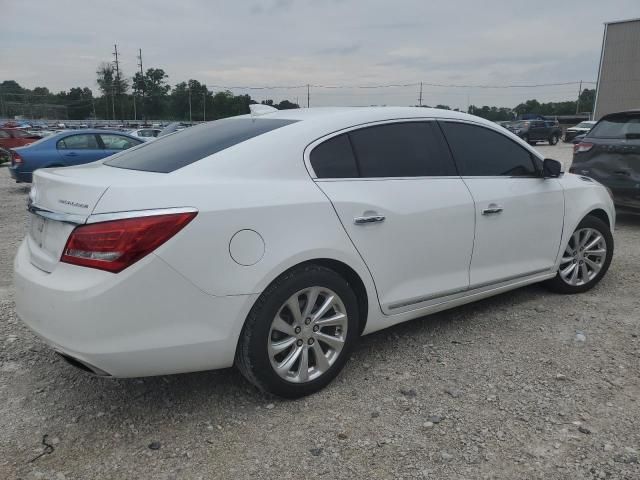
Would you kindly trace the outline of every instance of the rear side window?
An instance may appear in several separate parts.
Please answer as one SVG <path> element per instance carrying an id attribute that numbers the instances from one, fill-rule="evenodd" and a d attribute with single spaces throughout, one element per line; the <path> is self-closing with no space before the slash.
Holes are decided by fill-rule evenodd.
<path id="1" fill-rule="evenodd" d="M 410 177 L 433 176 L 448 176 L 457 175 L 455 168 L 438 127 L 434 122 L 401 122 L 369 127 L 349 132 L 350 137 L 359 167 L 361 177 Z"/>
<path id="2" fill-rule="evenodd" d="M 141 141 L 137 141 L 121 135 L 111 134 L 100 134 L 101 139 L 104 145 L 104 148 L 108 150 L 124 150 L 132 147 L 137 145 L 141 143 Z"/>
<path id="3" fill-rule="evenodd" d="M 68 136 L 62 139 L 57 142 L 57 149 L 67 150 L 72 149 L 72 150 L 101 149 L 97 142 L 95 135 L 91 134 L 80 134 L 78 135 L 74 135 Z"/>
<path id="4" fill-rule="evenodd" d="M 317 178 L 352 178 L 359 177 L 355 159 L 347 134 L 342 134 L 328 140 L 314 148 L 310 155 L 310 161 Z"/>
<path id="5" fill-rule="evenodd" d="M 484 127 L 462 123 L 450 122 L 443 122 L 442 126 L 459 170 L 462 176 L 537 176 L 533 154 L 504 135 Z"/>
<path id="6" fill-rule="evenodd" d="M 587 136 L 591 137 L 600 138 L 625 139 L 640 139 L 640 115 L 611 115 L 600 120 L 592 129 Z"/>
<path id="7" fill-rule="evenodd" d="M 260 135 L 288 125 L 296 120 L 249 118 L 242 118 L 229 118 L 203 124 L 161 137 L 152 142 L 145 143 L 143 147 L 126 152 L 103 163 L 107 165 L 119 168 L 164 173 L 169 173 L 218 152 Z"/>

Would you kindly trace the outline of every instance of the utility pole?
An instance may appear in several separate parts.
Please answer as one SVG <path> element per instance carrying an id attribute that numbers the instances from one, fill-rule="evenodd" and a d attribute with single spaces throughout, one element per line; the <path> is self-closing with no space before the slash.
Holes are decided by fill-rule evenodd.
<path id="1" fill-rule="evenodd" d="M 139 61 L 138 66 L 140 70 L 140 76 L 142 83 L 141 88 L 142 86 L 142 92 L 141 113 L 141 117 L 144 122 L 145 120 L 144 109 L 144 105 L 145 91 L 146 83 L 144 78 L 143 67 L 142 57 L 142 53 L 141 49 L 139 49 L 138 60 Z"/>
<path id="2" fill-rule="evenodd" d="M 134 116 L 134 120 L 138 121 L 137 120 L 136 100 L 136 97 L 134 93 L 133 98 L 133 102 Z"/>
<path id="3" fill-rule="evenodd" d="M 421 80 L 420 84 L 419 97 L 419 106 L 422 107 L 423 95 L 423 83 Z"/>
<path id="4" fill-rule="evenodd" d="M 93 117 L 94 121 L 97 117 L 96 116 L 95 104 L 93 96 L 92 95 L 91 101 L 92 105 Z"/>
<path id="5" fill-rule="evenodd" d="M 114 81 L 117 92 L 116 92 L 119 99 L 120 99 L 120 79 L 119 62 L 118 55 L 117 44 L 114 44 L 114 52 L 113 54 L 115 58 L 114 62 L 115 70 L 115 76 Z M 122 104 L 120 101 L 121 113 L 121 117 L 124 117 Z M 115 104 L 114 106 L 114 120 L 115 118 Z M 115 97 L 114 99 L 114 105 L 115 103 Z"/>
<path id="6" fill-rule="evenodd" d="M 188 89 L 188 94 L 189 112 L 189 121 L 192 122 L 192 112 L 191 93 L 191 87 L 189 84 Z"/>
<path id="7" fill-rule="evenodd" d="M 582 90 L 582 80 L 581 80 L 579 85 L 579 89 L 577 101 L 576 108 L 576 116 L 579 112 L 580 102 L 580 98 Z"/>
<path id="8" fill-rule="evenodd" d="M 307 108 L 311 107 L 310 106 L 310 86 L 311 85 L 307 84 Z"/>
<path id="9" fill-rule="evenodd" d="M 203 122 L 206 121 L 206 86 L 205 88 L 205 92 L 203 92 Z"/>

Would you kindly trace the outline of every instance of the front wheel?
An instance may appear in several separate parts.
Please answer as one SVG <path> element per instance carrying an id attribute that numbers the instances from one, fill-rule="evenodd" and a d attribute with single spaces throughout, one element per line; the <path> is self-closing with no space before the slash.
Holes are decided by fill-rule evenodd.
<path id="1" fill-rule="evenodd" d="M 558 134 L 553 134 L 549 139 L 549 144 L 551 145 L 555 145 L 558 143 L 559 139 L 559 138 Z"/>
<path id="2" fill-rule="evenodd" d="M 338 375 L 348 358 L 351 348 L 359 336 L 357 299 L 349 284 L 337 273 L 325 267 L 314 265 L 305 265 L 287 272 L 277 279 L 262 293 L 248 316 L 240 338 L 236 354 L 236 365 L 244 376 L 259 389 L 272 394 L 288 398 L 297 398 L 316 392 L 325 386 Z"/>
<path id="3" fill-rule="evenodd" d="M 590 290 L 600 281 L 607 271 L 612 259 L 614 248 L 613 237 L 607 224 L 600 219 L 592 216 L 587 216 L 580 223 L 570 238 L 563 252 L 557 275 L 552 279 L 545 282 L 546 286 L 553 291 L 567 294 L 580 293 Z"/>

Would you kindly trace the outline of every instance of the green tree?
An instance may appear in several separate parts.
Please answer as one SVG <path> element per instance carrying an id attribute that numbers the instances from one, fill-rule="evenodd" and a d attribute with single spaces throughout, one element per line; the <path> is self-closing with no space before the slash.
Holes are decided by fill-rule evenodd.
<path id="1" fill-rule="evenodd" d="M 595 96 L 596 92 L 595 89 L 584 89 L 581 93 L 579 99 L 578 108 L 579 112 L 593 112 L 595 103 Z"/>
<path id="2" fill-rule="evenodd" d="M 141 116 L 144 118 L 160 118 L 167 113 L 169 100 L 168 94 L 171 88 L 167 82 L 168 76 L 163 69 L 149 68 L 143 75 L 138 71 L 133 78 L 132 87 L 135 95 L 139 97 L 144 97 L 144 101 L 141 105 Z"/>

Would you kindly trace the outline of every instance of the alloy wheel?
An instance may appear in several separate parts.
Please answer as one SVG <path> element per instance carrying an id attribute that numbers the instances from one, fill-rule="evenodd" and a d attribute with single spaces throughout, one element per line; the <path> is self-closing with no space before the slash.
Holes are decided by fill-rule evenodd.
<path id="1" fill-rule="evenodd" d="M 331 290 L 323 287 L 315 286 L 298 291 L 283 304 L 272 321 L 268 338 L 268 353 L 274 371 L 284 380 L 294 383 L 302 383 L 314 380 L 322 375 L 333 365 L 340 355 L 347 339 L 348 319 L 346 309 L 343 302 L 337 294 Z"/>
<path id="2" fill-rule="evenodd" d="M 560 276 L 565 283 L 574 286 L 578 286 L 585 285 L 594 279 L 603 267 L 607 254 L 607 245 L 604 237 L 598 230 L 591 228 L 583 228 L 575 231 L 570 239 L 561 259 L 559 271 Z"/>

